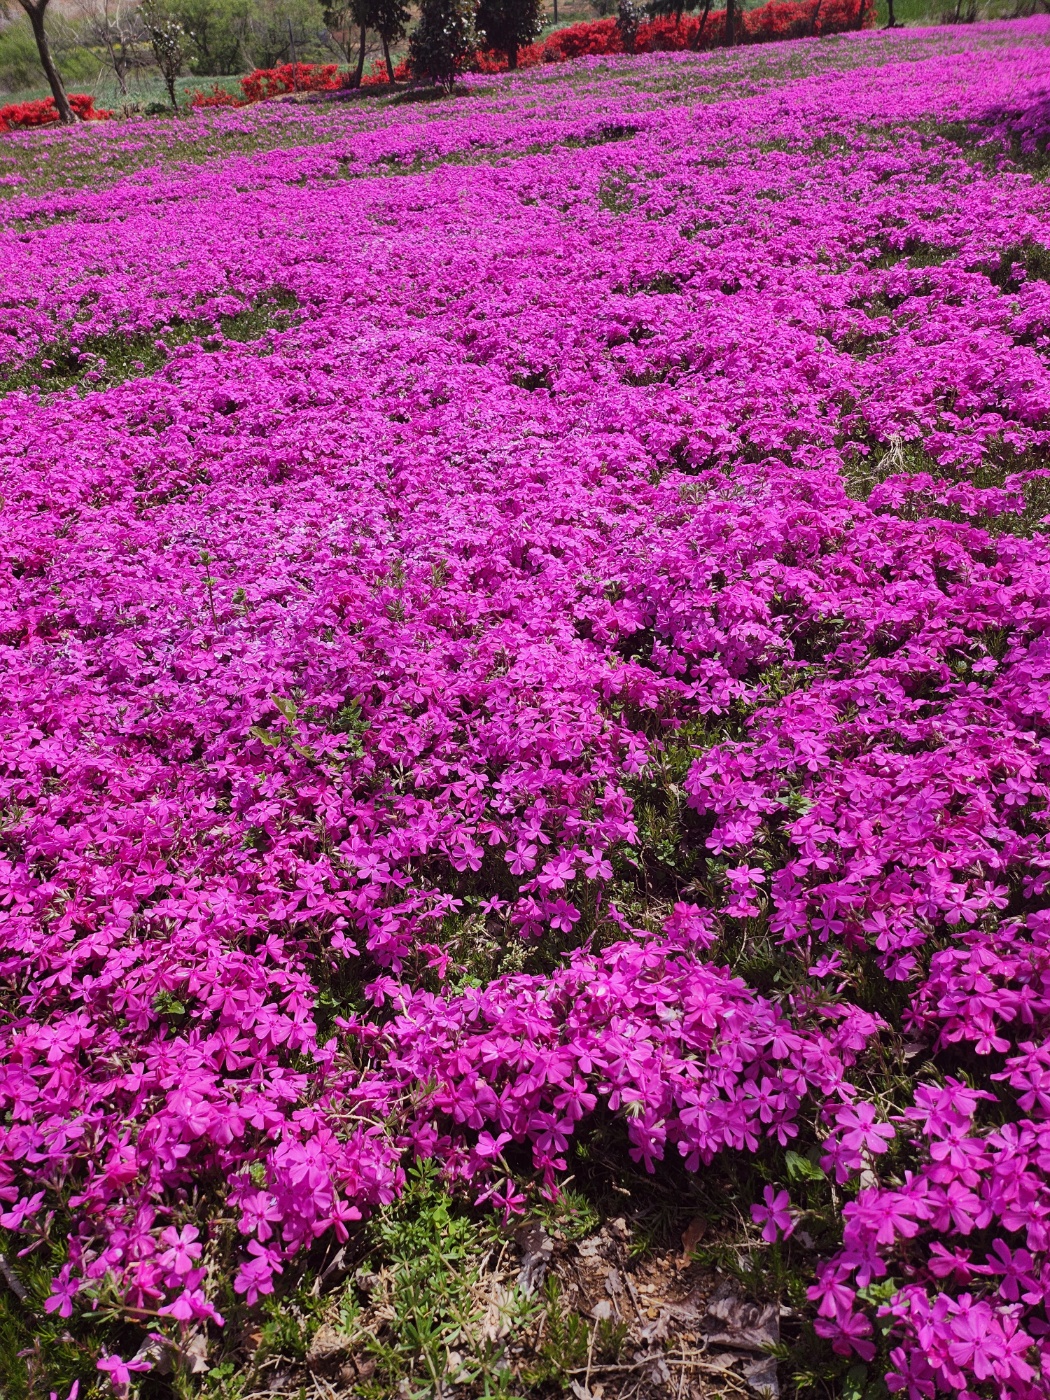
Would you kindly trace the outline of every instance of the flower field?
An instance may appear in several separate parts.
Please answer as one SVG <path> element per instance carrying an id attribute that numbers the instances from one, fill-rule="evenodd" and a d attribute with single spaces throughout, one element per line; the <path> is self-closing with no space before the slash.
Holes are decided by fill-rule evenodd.
<path id="1" fill-rule="evenodd" d="M 46 1330 L 13 1394 L 192 1394 L 189 1336 L 215 1361 L 307 1277 L 320 1284 L 426 1180 L 482 1231 L 587 1199 L 599 1217 L 643 1218 L 649 1187 L 709 1222 L 696 1264 L 785 1309 L 778 1379 L 785 1394 L 1040 1399 L 1050 1388 L 1050 517 L 1050 20 L 867 34 L 715 54 L 598 58 L 496 78 L 473 74 L 452 101 L 198 111 L 180 124 L 110 123 L 7 137 L 0 158 L 0 657 L 0 1223 L 6 1291 L 0 1341 Z M 351 1392 L 366 1396 L 604 1394 L 729 1394 L 698 1373 L 668 1373 L 657 1334 L 643 1363 L 572 1341 L 530 1382 L 501 1342 L 486 1373 L 415 1374 L 385 1390 L 383 1359 Z"/>

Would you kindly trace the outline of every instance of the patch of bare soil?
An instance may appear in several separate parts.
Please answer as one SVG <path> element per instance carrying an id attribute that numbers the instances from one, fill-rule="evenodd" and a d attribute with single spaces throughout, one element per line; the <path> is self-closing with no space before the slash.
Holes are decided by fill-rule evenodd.
<path id="1" fill-rule="evenodd" d="M 474 1345 L 500 1343 L 520 1395 L 570 1394 L 577 1400 L 709 1400 L 716 1396 L 776 1400 L 779 1395 L 776 1361 L 769 1351 L 780 1340 L 780 1308 L 749 1301 L 737 1283 L 700 1267 L 692 1258 L 704 1224 L 695 1220 L 683 1234 L 680 1250 L 632 1259 L 630 1228 L 624 1219 L 613 1219 L 593 1236 L 575 1241 L 549 1235 L 538 1222 L 528 1222 L 490 1256 L 473 1289 Z M 389 1282 L 382 1271 L 359 1274 L 355 1283 L 368 1300 L 354 1339 L 340 1333 L 336 1317 L 318 1329 L 306 1359 L 307 1377 L 297 1377 L 318 1400 L 341 1400 L 375 1384 L 376 1362 L 360 1349 L 361 1325 L 372 1338 L 389 1337 L 396 1321 L 389 1303 Z M 475 1390 L 466 1380 L 465 1357 L 449 1354 L 447 1373 L 429 1392 L 443 1400 L 466 1400 Z M 514 1327 L 512 1298 L 524 1294 L 538 1303 L 526 1327 Z M 402 1383 L 405 1396 L 420 1391 Z M 292 1376 L 281 1379 L 291 1389 Z"/>

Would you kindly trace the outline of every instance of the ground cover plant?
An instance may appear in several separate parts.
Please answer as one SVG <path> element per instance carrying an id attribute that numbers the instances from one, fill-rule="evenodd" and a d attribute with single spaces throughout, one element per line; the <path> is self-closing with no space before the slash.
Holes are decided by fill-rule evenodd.
<path id="1" fill-rule="evenodd" d="M 468 81 L 452 100 L 199 112 L 181 124 L 113 123 L 8 137 L 0 174 L 0 647 L 0 1113 L 0 1385 L 11 1396 L 319 1394 L 508 1396 L 736 1394 L 750 1383 L 798 1394 L 1041 1398 L 1050 1368 L 1050 833 L 1048 827 L 1050 268 L 1050 22 L 1037 20 L 948 31 L 870 33 L 711 55 L 615 57 Z M 711 1360 L 739 1305 L 753 1308 L 750 1372 Z"/>

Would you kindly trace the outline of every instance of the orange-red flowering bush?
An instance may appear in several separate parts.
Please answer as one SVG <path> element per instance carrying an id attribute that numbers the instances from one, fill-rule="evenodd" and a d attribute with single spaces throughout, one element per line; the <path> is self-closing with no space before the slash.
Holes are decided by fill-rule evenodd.
<path id="1" fill-rule="evenodd" d="M 348 85 L 346 74 L 340 71 L 336 64 L 317 65 L 302 63 L 288 63 L 269 69 L 258 69 L 241 78 L 241 86 L 245 99 L 249 102 L 297 91 L 332 91 Z"/>
<path id="2" fill-rule="evenodd" d="M 240 107 L 246 105 L 248 99 L 241 98 L 216 84 L 209 93 L 199 89 L 194 93 L 190 104 L 192 108 Z"/>
<path id="3" fill-rule="evenodd" d="M 59 115 L 53 97 L 43 99 L 14 103 L 0 107 L 0 133 L 50 124 L 59 121 Z M 106 120 L 112 117 L 112 111 L 94 108 L 94 96 L 86 94 L 74 94 L 69 97 L 70 105 L 81 120 L 90 121 Z"/>
<path id="4" fill-rule="evenodd" d="M 190 101 L 193 108 L 235 108 L 291 92 L 327 92 L 340 90 L 350 85 L 349 74 L 334 64 L 318 65 L 300 63 L 295 65 L 285 64 L 272 69 L 257 69 L 240 79 L 243 96 L 238 96 L 216 85 L 208 92 L 198 89 Z M 377 60 L 362 80 L 362 87 L 387 86 L 388 80 L 385 65 Z M 395 80 L 403 81 L 409 76 L 407 64 L 403 62 L 395 67 Z"/>
<path id="5" fill-rule="evenodd" d="M 739 43 L 754 43 L 842 32 L 874 26 L 876 13 L 875 0 L 771 0 L 763 6 L 738 17 Z M 518 56 L 519 68 L 625 51 L 617 22 L 612 18 L 584 22 L 558 30 L 542 42 L 523 47 Z M 704 22 L 699 16 L 663 17 L 643 23 L 638 29 L 635 52 L 703 50 L 721 46 L 725 39 L 725 10 L 711 12 Z M 474 67 L 481 72 L 498 72 L 506 68 L 505 56 L 495 50 L 478 54 Z"/>

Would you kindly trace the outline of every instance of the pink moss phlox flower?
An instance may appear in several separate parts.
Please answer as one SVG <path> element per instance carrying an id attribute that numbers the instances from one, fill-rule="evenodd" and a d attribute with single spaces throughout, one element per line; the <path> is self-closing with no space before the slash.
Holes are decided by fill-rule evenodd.
<path id="1" fill-rule="evenodd" d="M 763 1226 L 761 1237 L 769 1243 L 774 1243 L 779 1238 L 786 1239 L 794 1232 L 796 1221 L 791 1209 L 789 1193 L 785 1190 L 778 1191 L 772 1186 L 765 1186 L 763 1193 L 764 1204 L 754 1203 L 750 1209 L 752 1221 Z"/>

